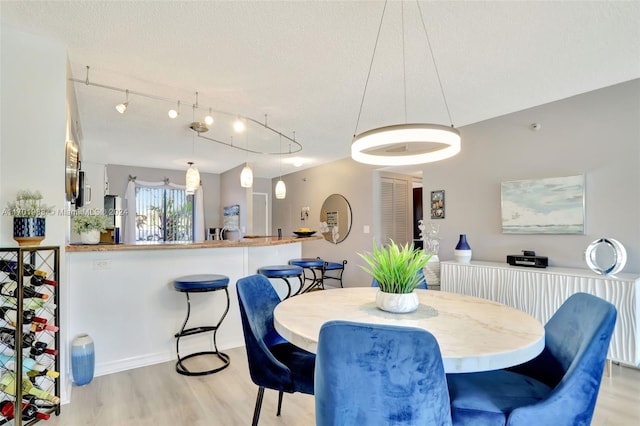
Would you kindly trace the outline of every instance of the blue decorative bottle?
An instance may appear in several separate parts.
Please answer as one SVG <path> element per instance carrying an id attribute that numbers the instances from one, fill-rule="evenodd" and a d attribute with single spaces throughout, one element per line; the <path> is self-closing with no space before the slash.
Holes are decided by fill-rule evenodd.
<path id="1" fill-rule="evenodd" d="M 94 376 L 95 362 L 95 352 L 94 343 L 91 337 L 87 334 L 80 334 L 72 340 L 71 356 L 72 370 L 74 383 L 78 386 L 82 386 L 91 382 Z"/>
<path id="2" fill-rule="evenodd" d="M 462 263 L 466 263 L 466 264 L 470 263 L 472 255 L 472 251 L 467 241 L 466 234 L 460 234 L 458 243 L 455 248 L 454 253 L 455 258 L 457 262 Z"/>

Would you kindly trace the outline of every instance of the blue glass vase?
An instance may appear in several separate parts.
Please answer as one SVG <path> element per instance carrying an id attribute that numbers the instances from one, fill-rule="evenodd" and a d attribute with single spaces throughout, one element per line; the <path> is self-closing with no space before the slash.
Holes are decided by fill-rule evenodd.
<path id="1" fill-rule="evenodd" d="M 467 241 L 466 234 L 460 234 L 458 243 L 455 248 L 454 252 L 454 256 L 457 262 L 462 263 L 470 263 L 472 255 L 472 251 Z"/>
<path id="2" fill-rule="evenodd" d="M 72 370 L 74 383 L 78 386 L 83 386 L 91 382 L 94 376 L 95 364 L 95 352 L 94 343 L 91 337 L 86 334 L 80 334 L 72 340 L 71 355 Z"/>

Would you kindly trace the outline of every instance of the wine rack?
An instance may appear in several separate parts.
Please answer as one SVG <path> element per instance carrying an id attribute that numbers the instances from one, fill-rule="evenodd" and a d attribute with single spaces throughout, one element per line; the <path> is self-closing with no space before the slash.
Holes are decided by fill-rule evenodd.
<path id="1" fill-rule="evenodd" d="M 49 418 L 51 414 L 60 414 L 60 382 L 58 378 L 60 367 L 58 352 L 60 345 L 57 323 L 59 316 L 59 275 L 60 259 L 59 246 L 43 246 L 41 247 L 22 247 L 0 248 L 0 425 L 29 425 Z"/>

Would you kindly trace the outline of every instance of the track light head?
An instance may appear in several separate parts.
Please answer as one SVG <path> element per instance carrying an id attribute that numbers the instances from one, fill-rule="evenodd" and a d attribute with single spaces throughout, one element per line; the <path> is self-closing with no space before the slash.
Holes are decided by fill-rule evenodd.
<path id="1" fill-rule="evenodd" d="M 115 108 L 120 114 L 124 114 L 126 111 L 128 106 L 128 102 L 123 102 L 125 103 L 121 103 L 115 106 Z"/>
<path id="2" fill-rule="evenodd" d="M 126 99 L 125 102 L 117 104 L 115 107 L 115 108 L 120 114 L 124 114 L 127 109 L 128 105 L 128 97 L 129 91 L 127 88 L 125 91 L 126 95 Z"/>

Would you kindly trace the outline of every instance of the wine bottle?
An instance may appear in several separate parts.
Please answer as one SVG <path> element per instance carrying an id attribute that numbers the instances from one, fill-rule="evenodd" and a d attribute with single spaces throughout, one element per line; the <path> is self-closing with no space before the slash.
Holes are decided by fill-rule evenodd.
<path id="1" fill-rule="evenodd" d="M 32 276 L 30 280 L 30 284 L 34 286 L 40 286 L 44 284 L 52 286 L 58 286 L 58 282 L 54 280 L 47 279 L 46 276 L 43 276 L 39 274 L 37 274 Z"/>
<path id="2" fill-rule="evenodd" d="M 58 355 L 58 350 L 49 348 L 47 343 L 39 341 L 36 341 L 31 344 L 30 351 L 31 356 L 38 356 L 46 353 L 47 354 L 55 356 Z"/>
<path id="3" fill-rule="evenodd" d="M 0 295 L 8 296 L 13 297 L 17 297 L 18 291 L 18 284 L 15 282 L 5 282 L 0 284 Z M 45 300 L 49 298 L 49 295 L 47 294 L 36 292 L 34 288 L 30 286 L 23 286 L 23 298 L 39 298 Z"/>
<path id="4" fill-rule="evenodd" d="M 59 377 L 59 372 L 53 370 L 49 370 L 46 366 L 37 362 L 31 358 L 25 357 L 22 361 L 22 369 L 28 376 L 33 377 L 40 375 L 44 375 L 55 378 Z M 0 354 L 0 366 L 4 366 L 7 370 L 15 371 L 15 363 L 16 361 L 15 356 L 11 356 L 3 354 Z M 32 372 L 35 372 L 35 374 L 28 374 Z"/>
<path id="5" fill-rule="evenodd" d="M 46 324 L 46 319 L 45 322 L 35 322 L 31 323 L 30 330 L 32 332 L 41 332 L 47 330 L 45 331 L 57 332 L 59 331 L 59 327 L 50 324 Z"/>
<path id="6" fill-rule="evenodd" d="M 60 401 L 60 398 L 48 392 L 37 387 L 27 378 L 22 378 L 22 390 L 24 394 L 32 395 L 40 399 L 49 401 L 57 405 Z M 16 378 L 15 373 L 8 371 L 7 370 L 0 379 L 0 390 L 11 395 L 15 396 L 16 392 L 16 384 L 15 386 Z"/>
<path id="7" fill-rule="evenodd" d="M 18 275 L 18 262 L 14 261 L 10 261 L 2 259 L 0 259 L 0 270 L 8 274 L 12 273 Z M 27 277 L 35 274 L 37 275 L 46 277 L 47 276 L 46 272 L 36 269 L 34 265 L 26 263 L 23 263 L 23 276 Z"/>
<path id="8" fill-rule="evenodd" d="M 56 305 L 43 299 L 37 298 L 28 298 L 23 300 L 23 305 L 24 309 L 31 310 L 37 310 L 46 307 L 51 313 L 56 307 Z M 9 296 L 4 296 L 0 295 L 0 306 L 17 307 L 17 298 Z"/>
<path id="9" fill-rule="evenodd" d="M 37 406 L 33 404 L 26 402 L 22 402 L 22 420 L 27 420 L 25 421 L 36 419 L 47 420 L 50 418 L 50 414 L 44 413 L 39 412 Z M 15 416 L 15 402 L 13 401 L 6 400 L 1 402 L 0 403 L 0 414 L 8 420 L 12 420 Z"/>
<path id="10" fill-rule="evenodd" d="M 17 319 L 17 310 L 14 308 L 2 306 L 0 309 L 0 318 L 4 319 L 8 323 L 15 326 Z M 23 310 L 22 320 L 24 324 L 31 324 L 35 315 L 35 310 Z"/>
<path id="11" fill-rule="evenodd" d="M 33 356 L 38 356 L 43 354 L 56 355 L 58 354 L 58 350 L 49 348 L 47 343 L 40 341 L 36 341 L 34 333 L 27 333 L 23 335 L 23 349 L 30 349 L 30 354 Z M 16 349 L 15 342 L 15 330 L 4 327 L 3 326 L 0 330 L 0 342 L 14 350 Z"/>

